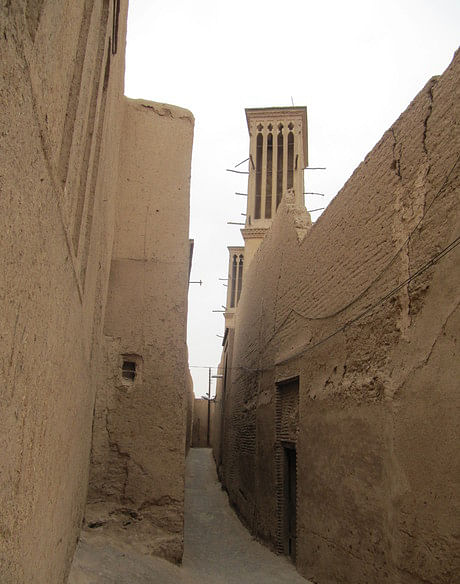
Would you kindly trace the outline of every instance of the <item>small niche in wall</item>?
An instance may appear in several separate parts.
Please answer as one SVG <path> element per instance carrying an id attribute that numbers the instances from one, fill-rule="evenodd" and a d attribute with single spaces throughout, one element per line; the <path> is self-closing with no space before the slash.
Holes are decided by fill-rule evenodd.
<path id="1" fill-rule="evenodd" d="M 138 379 L 140 375 L 140 366 L 142 360 L 140 356 L 131 354 L 125 354 L 121 356 L 121 376 L 123 384 L 130 384 L 135 383 Z"/>
<path id="2" fill-rule="evenodd" d="M 134 381 L 136 376 L 136 363 L 133 361 L 123 360 L 122 371 L 122 377 L 131 381 Z"/>

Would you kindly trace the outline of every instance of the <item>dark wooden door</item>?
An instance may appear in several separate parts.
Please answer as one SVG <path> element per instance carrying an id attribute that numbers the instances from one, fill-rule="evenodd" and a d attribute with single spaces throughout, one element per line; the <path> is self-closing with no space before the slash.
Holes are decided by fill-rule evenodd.
<path id="1" fill-rule="evenodd" d="M 295 448 L 286 448 L 286 490 L 287 532 L 288 554 L 295 563 L 296 558 L 296 479 L 296 452 Z"/>

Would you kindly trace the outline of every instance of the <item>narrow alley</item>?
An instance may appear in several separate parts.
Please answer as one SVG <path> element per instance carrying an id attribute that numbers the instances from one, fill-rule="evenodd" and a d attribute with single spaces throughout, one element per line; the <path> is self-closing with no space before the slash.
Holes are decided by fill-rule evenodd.
<path id="1" fill-rule="evenodd" d="M 458 581 L 458 405 L 460 370 L 460 49 L 458 43 L 459 2 L 433 3 L 373 2 L 245 2 L 118 0 L 2 0 L 0 12 L 0 584 L 451 584 Z"/>
<path id="2" fill-rule="evenodd" d="M 185 548 L 182 568 L 159 558 L 141 555 L 132 548 L 120 548 L 117 542 L 107 539 L 97 527 L 92 533 L 83 532 L 73 563 L 69 584 L 257 584 L 309 584 L 306 580 L 297 573 L 294 567 L 286 558 L 278 556 L 253 539 L 238 519 L 228 503 L 227 497 L 218 482 L 211 450 L 204 448 L 195 448 L 190 450 L 187 461 L 185 513 Z"/>

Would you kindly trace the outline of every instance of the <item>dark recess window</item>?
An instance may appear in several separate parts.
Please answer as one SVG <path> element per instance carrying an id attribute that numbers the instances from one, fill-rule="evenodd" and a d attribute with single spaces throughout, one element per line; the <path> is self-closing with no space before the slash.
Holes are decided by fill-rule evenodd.
<path id="1" fill-rule="evenodd" d="M 243 266 L 243 255 L 239 256 L 238 274 L 237 295 L 237 302 L 238 304 L 240 298 L 242 286 Z"/>
<path id="2" fill-rule="evenodd" d="M 230 306 L 231 308 L 235 307 L 236 290 L 237 274 L 237 255 L 234 255 L 233 258 L 232 266 L 231 279 L 231 295 Z"/>
<path id="3" fill-rule="evenodd" d="M 276 206 L 277 209 L 281 201 L 282 196 L 283 182 L 283 137 L 282 130 L 283 126 L 280 122 L 279 126 L 279 130 L 277 141 L 277 176 L 276 199 Z"/>
<path id="4" fill-rule="evenodd" d="M 289 132 L 288 137 L 288 166 L 287 185 L 288 190 L 293 187 L 294 167 L 294 136 L 292 132 Z"/>
<path id="5" fill-rule="evenodd" d="M 267 157 L 266 180 L 266 189 L 265 212 L 265 218 L 271 218 L 272 202 L 272 177 L 273 155 L 273 134 L 269 133 L 267 137 Z"/>
<path id="6" fill-rule="evenodd" d="M 136 363 L 133 361 L 129 361 L 125 360 L 123 361 L 122 370 L 122 377 L 131 381 L 134 381 L 136 376 Z"/>
<path id="7" fill-rule="evenodd" d="M 118 41 L 119 14 L 120 12 L 120 0 L 113 0 L 113 12 L 112 35 L 112 54 L 114 55 L 117 53 Z"/>
<path id="8" fill-rule="evenodd" d="M 263 135 L 259 132 L 257 136 L 256 149 L 256 178 L 255 201 L 255 208 L 254 219 L 261 219 L 261 202 L 262 168 L 263 141 Z"/>

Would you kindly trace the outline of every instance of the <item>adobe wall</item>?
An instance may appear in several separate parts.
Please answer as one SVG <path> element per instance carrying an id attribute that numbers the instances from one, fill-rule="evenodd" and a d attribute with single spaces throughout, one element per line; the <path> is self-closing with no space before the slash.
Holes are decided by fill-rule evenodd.
<path id="1" fill-rule="evenodd" d="M 186 409 L 185 414 L 186 422 L 186 455 L 187 455 L 192 443 L 193 414 L 194 404 L 194 399 L 193 382 L 189 369 L 187 375 L 186 400 Z"/>
<path id="2" fill-rule="evenodd" d="M 211 414 L 210 427 L 210 444 L 212 449 L 217 471 L 219 477 L 219 468 L 221 465 L 221 438 L 223 435 L 223 419 L 224 413 L 222 407 L 225 390 L 224 379 L 216 379 L 216 391 L 214 401 L 214 407 Z M 226 351 L 224 346 L 221 362 L 218 369 L 218 373 L 221 374 L 222 368 L 222 361 L 224 361 Z"/>
<path id="3" fill-rule="evenodd" d="M 217 373 L 223 376 L 216 381 L 216 393 L 211 414 L 211 429 L 210 433 L 211 445 L 219 479 L 225 485 L 225 479 L 224 474 L 226 467 L 224 463 L 224 444 L 227 438 L 226 430 L 228 424 L 226 407 L 227 401 L 227 395 L 232 382 L 232 370 L 231 365 L 233 356 L 234 328 L 227 328 L 223 344 L 223 348 L 221 361 Z"/>
<path id="4" fill-rule="evenodd" d="M 460 137 L 458 133 L 460 58 L 459 52 L 443 76 L 431 79 L 358 168 L 315 225 L 304 234 L 305 217 L 286 195 L 271 229 L 249 268 L 237 313 L 232 378 L 225 404 L 224 476 L 230 499 L 252 531 L 269 545 L 281 550 L 276 452 L 282 446 L 277 431 L 276 382 L 299 376 L 298 418 L 293 412 L 289 423 L 297 423 L 297 567 L 302 574 L 319 584 L 383 584 L 447 584 L 455 579 L 455 501 L 458 496 L 456 457 L 458 433 L 454 406 L 458 405 L 460 300 L 459 248 L 447 247 L 459 237 Z M 441 252 L 446 254 L 430 266 L 429 261 Z"/>
<path id="5" fill-rule="evenodd" d="M 114 197 L 120 132 L 119 99 L 123 92 L 126 2 L 122 2 L 119 24 L 117 54 L 111 54 L 112 2 L 20 0 L 0 5 L 2 55 L 0 67 L 0 134 L 1 138 L 0 191 L 0 388 L 2 406 L 0 410 L 0 579 L 3 584 L 62 583 L 66 578 L 80 528 L 86 496 L 93 406 L 96 382 L 100 374 L 101 316 L 104 310 L 113 236 Z"/>
<path id="6" fill-rule="evenodd" d="M 195 399 L 194 402 L 193 413 L 192 436 L 192 447 L 208 447 L 208 401 L 204 399 Z M 210 402 L 210 418 L 214 409 L 214 402 Z M 210 432 L 212 427 L 212 422 L 210 425 Z"/>
<path id="7" fill-rule="evenodd" d="M 123 539 L 135 540 L 141 549 L 179 562 L 182 556 L 183 535 L 184 470 L 187 418 L 186 412 L 190 380 L 187 366 L 186 323 L 190 247 L 188 235 L 190 166 L 194 119 L 189 111 L 169 105 L 126 99 L 120 157 L 119 203 L 104 330 L 106 337 L 105 377 L 98 392 L 95 414 L 90 487 L 86 517 L 86 526 L 101 525 L 101 529 Z M 123 360 L 136 362 L 136 379 L 132 382 L 122 377 Z"/>

